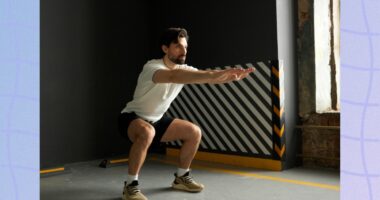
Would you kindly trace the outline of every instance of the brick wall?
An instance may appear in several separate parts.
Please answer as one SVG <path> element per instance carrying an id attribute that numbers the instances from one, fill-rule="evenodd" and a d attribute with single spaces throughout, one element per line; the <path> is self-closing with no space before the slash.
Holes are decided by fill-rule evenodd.
<path id="1" fill-rule="evenodd" d="M 303 121 L 302 128 L 300 129 L 302 137 L 302 161 L 304 166 L 318 167 L 339 169 L 340 165 L 340 128 L 339 130 L 340 122 L 340 113 L 324 113 L 322 114 L 314 114 L 310 115 L 307 119 Z"/>

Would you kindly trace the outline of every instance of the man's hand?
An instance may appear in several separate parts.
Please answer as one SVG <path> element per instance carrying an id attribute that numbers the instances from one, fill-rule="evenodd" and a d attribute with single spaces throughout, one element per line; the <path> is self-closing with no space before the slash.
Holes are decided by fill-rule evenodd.
<path id="1" fill-rule="evenodd" d="M 213 78 L 211 82 L 209 83 L 217 84 L 226 83 L 232 81 L 237 81 L 242 79 L 246 77 L 251 73 L 255 71 L 255 68 L 251 67 L 246 69 L 238 68 L 233 68 L 222 70 L 213 70 Z"/>

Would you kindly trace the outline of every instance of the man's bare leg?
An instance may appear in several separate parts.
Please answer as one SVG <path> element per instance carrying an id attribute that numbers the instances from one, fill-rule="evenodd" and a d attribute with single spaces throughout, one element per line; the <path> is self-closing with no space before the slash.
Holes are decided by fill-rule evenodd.
<path id="1" fill-rule="evenodd" d="M 133 143 L 130 150 L 129 154 L 129 158 L 128 171 L 129 175 L 135 175 L 139 174 L 141 168 L 145 160 L 147 153 L 148 149 L 152 142 L 155 134 L 155 131 L 153 127 L 148 123 L 143 120 L 139 119 L 136 119 L 131 122 L 129 127 L 128 128 L 128 135 L 130 139 Z"/>
<path id="2" fill-rule="evenodd" d="M 179 163 L 179 167 L 185 169 L 190 168 L 191 163 L 198 149 L 201 139 L 201 131 L 199 127 L 192 123 L 184 120 L 175 119 L 170 125 L 164 134 L 161 140 L 163 142 L 173 141 L 178 140 L 182 140 L 183 144 L 180 150 Z"/>
<path id="3" fill-rule="evenodd" d="M 141 191 L 138 188 L 138 175 L 146 157 L 148 149 L 152 142 L 155 134 L 154 128 L 150 124 L 146 122 L 141 119 L 134 119 L 130 124 L 128 128 L 128 137 L 133 143 L 130 150 L 129 155 L 128 177 L 126 182 L 124 186 L 122 200 L 129 200 L 133 199 L 138 200 L 147 200 L 147 197 L 143 195 Z"/>
<path id="4" fill-rule="evenodd" d="M 199 192 L 204 189 L 204 185 L 196 182 L 193 179 L 189 174 L 189 170 L 191 163 L 194 158 L 199 146 L 201 139 L 201 131 L 199 127 L 192 123 L 184 120 L 175 119 L 170 125 L 160 141 L 164 142 L 176 140 L 182 140 L 183 142 L 182 146 L 180 150 L 179 163 L 179 167 L 177 172 L 175 175 L 175 179 L 172 184 L 172 188 L 185 191 L 192 192 Z"/>

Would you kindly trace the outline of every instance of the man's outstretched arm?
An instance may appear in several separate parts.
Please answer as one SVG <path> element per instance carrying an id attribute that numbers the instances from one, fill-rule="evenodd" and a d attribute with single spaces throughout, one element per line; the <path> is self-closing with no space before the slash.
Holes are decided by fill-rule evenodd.
<path id="1" fill-rule="evenodd" d="M 255 71 L 255 68 L 251 67 L 246 69 L 238 68 L 233 68 L 222 70 L 200 70 L 196 71 L 180 69 L 168 70 L 157 70 L 153 76 L 153 82 L 158 83 L 170 83 L 189 84 L 206 83 L 215 84 L 226 83 L 232 81 L 237 81 L 242 79 L 246 77 L 251 73 Z"/>

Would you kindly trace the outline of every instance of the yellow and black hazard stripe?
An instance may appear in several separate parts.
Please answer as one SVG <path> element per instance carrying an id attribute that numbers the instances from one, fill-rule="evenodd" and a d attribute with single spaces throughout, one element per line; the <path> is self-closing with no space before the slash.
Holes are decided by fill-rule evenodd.
<path id="1" fill-rule="evenodd" d="M 286 155 L 285 134 L 285 125 L 284 102 L 284 77 L 282 63 L 277 60 L 271 60 L 272 95 L 272 109 L 273 131 L 273 151 L 274 159 L 280 160 L 284 160 Z"/>

